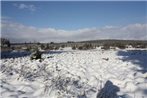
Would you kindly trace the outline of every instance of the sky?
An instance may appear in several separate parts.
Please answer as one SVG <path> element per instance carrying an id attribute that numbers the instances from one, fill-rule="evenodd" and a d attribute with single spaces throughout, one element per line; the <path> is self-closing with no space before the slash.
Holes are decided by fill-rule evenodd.
<path id="1" fill-rule="evenodd" d="M 13 42 L 28 42 L 32 41 L 47 42 L 56 41 L 54 42 L 75 41 L 91 40 L 104 39 L 116 39 L 139 40 L 143 40 L 147 39 L 147 1 L 141 1 L 107 1 L 101 2 L 103 1 L 69 1 L 71 2 L 63 1 L 26 1 L 1 1 L 1 33 L 2 37 L 8 38 Z"/>

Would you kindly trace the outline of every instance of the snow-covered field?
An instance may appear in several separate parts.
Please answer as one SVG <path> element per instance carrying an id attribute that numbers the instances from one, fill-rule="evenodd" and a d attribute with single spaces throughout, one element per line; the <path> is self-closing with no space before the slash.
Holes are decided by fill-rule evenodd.
<path id="1" fill-rule="evenodd" d="M 0 84 L 0 88 L 1 98 L 147 98 L 147 50 L 143 50 L 141 49 L 137 50 L 133 49 L 123 50 L 104 50 L 98 49 L 81 51 L 79 50 L 75 50 L 65 49 L 65 50 L 53 52 L 48 54 L 42 54 L 43 61 L 35 60 L 31 61 L 29 56 L 16 58 L 14 60 L 13 58 L 1 59 L 1 66 L 0 77 L 1 81 Z"/>

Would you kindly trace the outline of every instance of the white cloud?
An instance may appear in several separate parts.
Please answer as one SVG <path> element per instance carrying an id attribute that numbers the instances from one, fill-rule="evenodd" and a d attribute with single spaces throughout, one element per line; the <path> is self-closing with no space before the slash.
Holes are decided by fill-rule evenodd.
<path id="1" fill-rule="evenodd" d="M 103 28 L 108 29 L 117 28 L 119 26 L 111 26 L 107 25 Z"/>
<path id="2" fill-rule="evenodd" d="M 141 40 L 146 40 L 147 38 L 147 24 L 132 24 L 124 26 L 118 26 L 120 27 L 114 26 L 108 26 L 100 28 L 87 28 L 76 30 L 68 31 L 70 30 L 63 30 L 51 28 L 38 28 L 30 26 L 28 26 L 14 22 L 6 21 L 2 21 L 2 37 L 5 37 L 10 39 L 11 41 L 16 42 L 25 42 L 34 41 L 47 42 L 56 41 L 54 42 L 73 41 L 91 40 L 104 39 L 124 39 Z"/>
<path id="3" fill-rule="evenodd" d="M 20 4 L 14 3 L 13 5 L 19 9 L 26 9 L 30 11 L 35 11 L 36 10 L 36 6 L 31 4 L 26 4 L 22 3 Z"/>

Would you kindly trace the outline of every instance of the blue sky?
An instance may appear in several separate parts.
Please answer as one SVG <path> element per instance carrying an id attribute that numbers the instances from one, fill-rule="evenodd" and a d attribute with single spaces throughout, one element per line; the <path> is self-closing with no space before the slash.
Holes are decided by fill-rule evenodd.
<path id="1" fill-rule="evenodd" d="M 74 31 L 81 29 L 90 28 L 96 28 L 113 27 L 117 27 L 126 26 L 132 24 L 146 24 L 147 22 L 147 2 L 143 1 L 142 2 L 136 1 L 132 2 L 124 1 L 115 2 L 109 1 L 101 2 L 103 1 L 97 1 L 89 2 L 91 1 L 83 2 L 80 1 L 76 2 L 77 1 L 67 2 L 64 1 L 60 2 L 55 2 L 43 1 L 45 2 L 37 1 L 28 1 L 24 2 L 16 1 L 10 2 L 12 1 L 2 1 L 1 4 L 2 8 L 1 12 L 2 20 L 8 21 L 14 24 L 20 24 L 29 27 L 33 27 L 39 29 L 46 29 L 48 28 L 57 30 Z M 8 31 L 5 26 L 5 29 L 2 31 L 8 32 Z M 9 32 L 11 31 L 10 29 Z"/>
<path id="2" fill-rule="evenodd" d="M 6 16 L 11 18 L 12 20 L 25 24 L 25 25 L 29 25 L 37 27 L 50 27 L 60 29 L 66 29 L 70 30 L 91 27 L 101 27 L 107 25 L 123 25 L 131 23 L 146 23 L 145 19 L 147 8 L 146 3 L 144 2 L 2 2 L 2 16 Z M 21 4 L 32 5 L 36 6 L 34 11 L 28 11 L 28 9 L 20 9 L 14 6 L 16 4 Z"/>

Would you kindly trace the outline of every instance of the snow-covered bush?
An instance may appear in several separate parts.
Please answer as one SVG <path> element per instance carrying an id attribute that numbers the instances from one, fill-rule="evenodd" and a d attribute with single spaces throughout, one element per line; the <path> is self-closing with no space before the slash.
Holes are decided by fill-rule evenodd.
<path id="1" fill-rule="evenodd" d="M 4 47 L 10 47 L 10 45 L 11 45 L 9 40 L 5 38 L 1 38 L 0 42 L 1 40 L 1 46 Z"/>
<path id="2" fill-rule="evenodd" d="M 38 60 L 36 59 L 41 59 L 41 57 L 42 53 L 37 49 L 35 49 L 33 53 L 31 55 L 30 59 L 33 60 L 33 59 Z"/>

